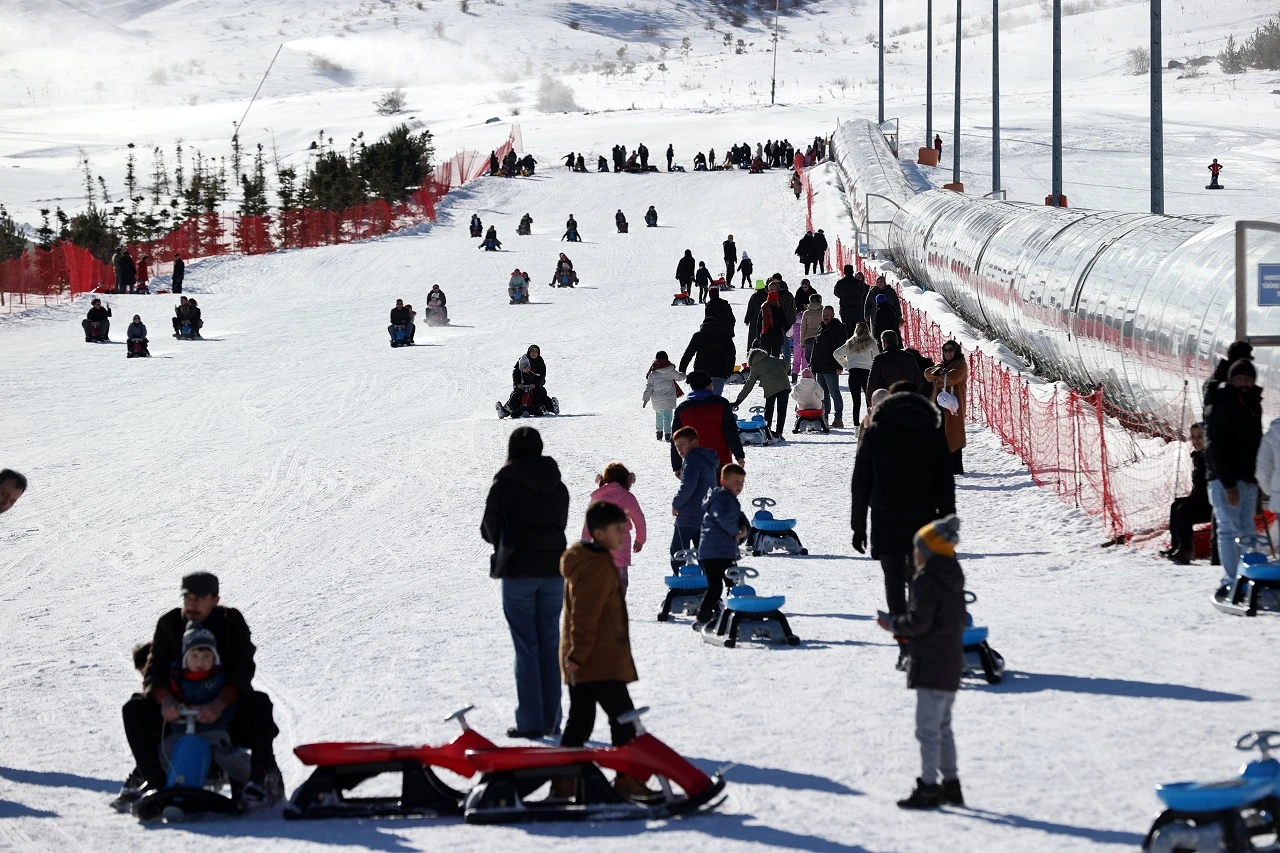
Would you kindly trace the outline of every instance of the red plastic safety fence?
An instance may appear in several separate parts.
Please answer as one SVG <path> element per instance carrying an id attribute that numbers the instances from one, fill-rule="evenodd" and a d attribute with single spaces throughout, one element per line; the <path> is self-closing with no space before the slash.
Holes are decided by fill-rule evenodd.
<path id="1" fill-rule="evenodd" d="M 976 349 L 968 351 L 967 411 L 970 419 L 984 424 L 1027 465 L 1035 484 L 1053 490 L 1063 501 L 1101 518 L 1112 541 L 1139 541 L 1157 537 L 1167 529 L 1168 507 L 1174 497 L 1187 492 L 1191 483 L 1186 444 L 1133 426 L 1153 422 L 1152 413 L 1123 412 L 1109 404 L 1102 388 L 1086 394 L 1056 383 L 1033 383 L 1013 369 Z M 904 344 L 936 360 L 948 336 L 924 311 L 902 298 Z M 853 264 L 868 276 L 876 274 L 854 253 Z M 1191 412 L 1190 385 L 1186 387 L 1183 411 Z M 844 249 L 838 242 L 837 255 Z"/>
<path id="2" fill-rule="evenodd" d="M 412 226 L 436 221 L 436 205 L 452 190 L 484 174 L 488 169 L 488 156 L 476 151 L 463 151 L 436 166 L 419 189 L 403 202 L 390 203 L 379 200 L 337 211 L 309 209 L 285 210 L 273 215 L 246 217 L 209 212 L 187 218 L 163 237 L 127 246 L 136 262 L 148 259 L 145 269 L 139 264 L 139 281 L 170 273 L 175 252 L 186 260 L 230 254 L 257 255 L 282 249 L 314 247 L 366 240 Z M 49 249 L 34 249 L 13 260 L 0 262 L 0 312 L 22 311 L 34 306 L 60 304 L 83 292 L 112 290 L 116 284 L 112 266 L 97 259 L 87 249 L 61 242 Z M 521 128 L 513 126 L 505 143 L 495 150 L 500 161 L 511 150 L 523 150 Z"/>

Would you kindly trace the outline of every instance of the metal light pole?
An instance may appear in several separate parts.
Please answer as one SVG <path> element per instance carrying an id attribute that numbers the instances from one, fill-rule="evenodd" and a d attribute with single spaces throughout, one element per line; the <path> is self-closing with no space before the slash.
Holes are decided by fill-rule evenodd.
<path id="1" fill-rule="evenodd" d="M 1150 123 L 1150 171 L 1151 213 L 1164 215 L 1163 134 L 1162 71 L 1162 45 L 1161 0 L 1151 0 L 1150 11 Z"/>
<path id="2" fill-rule="evenodd" d="M 932 39 L 933 29 L 932 0 L 928 0 L 927 6 L 926 49 L 926 147 L 933 147 L 932 106 Z"/>
<path id="3" fill-rule="evenodd" d="M 884 57 L 885 53 L 884 40 L 884 0 L 879 0 L 879 11 L 878 64 L 878 114 L 879 124 L 883 124 L 885 120 L 884 105 Z"/>
<path id="4" fill-rule="evenodd" d="M 1061 78 L 1062 58 L 1061 31 L 1061 0 L 1053 0 L 1052 43 L 1052 148 L 1051 206 L 1061 207 L 1063 177 L 1062 156 L 1062 82 Z"/>
<path id="5" fill-rule="evenodd" d="M 961 181 L 960 172 L 961 101 L 962 39 L 962 0 L 956 0 L 956 28 L 955 61 L 954 115 L 953 128 L 953 183 L 959 185 Z"/>
<path id="6" fill-rule="evenodd" d="M 992 194 L 998 196 L 1001 189 L 1000 160 L 1000 84 L 999 61 L 999 0 L 993 0 L 992 5 L 993 40 L 992 51 L 992 150 L 993 154 L 992 167 Z"/>
<path id="7" fill-rule="evenodd" d="M 771 87 L 771 105 L 775 104 L 776 98 L 776 80 L 777 58 L 778 45 L 779 35 L 778 22 L 780 0 L 775 0 L 775 29 L 773 37 L 774 47 L 773 54 L 773 67 Z"/>

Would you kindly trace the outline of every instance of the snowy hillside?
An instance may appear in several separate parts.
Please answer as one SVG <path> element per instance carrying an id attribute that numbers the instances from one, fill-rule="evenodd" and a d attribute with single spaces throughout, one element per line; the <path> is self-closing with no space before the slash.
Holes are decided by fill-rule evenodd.
<path id="1" fill-rule="evenodd" d="M 278 47 L 281 53 L 240 135 L 247 150 L 259 143 L 299 166 L 320 130 L 338 140 L 378 133 L 402 119 L 377 117 L 372 102 L 389 87 L 405 86 L 411 117 L 434 130 L 440 152 L 497 144 L 483 122 L 494 116 L 523 122 L 529 150 L 548 158 L 560 152 L 552 142 L 609 147 L 622 110 L 651 113 L 640 121 L 660 137 L 673 110 L 692 110 L 704 120 L 675 142 L 687 164 L 695 146 L 719 148 L 741 140 L 724 125 L 769 103 L 772 13 L 750 13 L 738 27 L 711 2 L 633 0 L 624 5 L 580 2 L 469 0 L 464 13 L 458 0 L 347 0 L 318 7 L 300 0 L 262 4 L 238 0 L 117 0 L 8 0 L 0 54 L 0 198 L 19 219 L 37 223 L 41 206 L 81 207 L 84 195 L 76 161 L 82 150 L 119 197 L 127 142 L 143 152 L 181 140 L 208 155 L 227 156 L 234 127 Z M 1146 6 L 1124 0 L 1070 2 L 1064 25 L 1067 165 L 1065 189 L 1074 206 L 1146 210 L 1146 78 L 1125 72 L 1127 50 L 1147 44 Z M 1211 62 L 1196 79 L 1171 70 L 1165 76 L 1168 212 L 1267 213 L 1280 183 L 1275 140 L 1280 122 L 1280 73 L 1254 71 L 1229 79 Z M 815 1 L 782 18 L 777 100 L 803 109 L 817 127 L 829 128 L 837 117 L 876 114 L 876 3 Z M 1040 202 L 1048 192 L 1050 32 L 1040 4 L 1005 5 L 1002 13 L 1004 177 L 1011 198 Z M 902 118 L 906 145 L 924 144 L 924 0 L 887 0 L 887 116 Z M 1276 10 L 1270 0 L 1191 0 L 1165 8 L 1165 59 L 1183 62 L 1220 51 L 1229 35 L 1244 37 Z M 965 16 L 963 179 L 980 192 L 990 189 L 990 9 L 968 3 Z M 941 3 L 935 13 L 934 126 L 946 139 L 950 163 L 954 27 Z M 578 105 L 596 116 L 547 115 L 537 104 L 543 76 L 567 83 Z M 1204 194 L 1205 164 L 1214 156 L 1226 164 L 1227 193 Z"/>

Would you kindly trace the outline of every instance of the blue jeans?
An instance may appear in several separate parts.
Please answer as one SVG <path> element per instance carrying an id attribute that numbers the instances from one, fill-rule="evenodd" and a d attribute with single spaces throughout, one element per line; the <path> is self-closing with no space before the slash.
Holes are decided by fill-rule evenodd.
<path id="1" fill-rule="evenodd" d="M 411 323 L 405 325 L 409 341 L 413 339 L 415 332 L 415 324 Z M 395 325 L 388 325 L 388 333 L 393 341 L 395 338 Z"/>
<path id="2" fill-rule="evenodd" d="M 542 578 L 509 578 L 502 581 L 503 608 L 515 651 L 515 674 L 518 704 L 516 710 L 516 728 L 530 732 L 553 733 L 561 722 L 561 679 L 559 661 L 559 631 L 564 589 L 563 579 L 559 577 Z"/>
<path id="3" fill-rule="evenodd" d="M 683 527 L 676 525 L 674 529 L 670 548 L 672 572 L 684 565 L 684 561 L 673 556 L 680 550 L 691 549 L 696 552 L 700 539 L 700 528 L 692 527 Z"/>
<path id="4" fill-rule="evenodd" d="M 830 412 L 834 400 L 835 415 L 836 419 L 842 419 L 844 406 L 839 375 L 834 373 L 815 373 L 815 379 L 825 392 L 823 403 L 823 409 L 824 415 Z"/>
<path id="5" fill-rule="evenodd" d="M 714 393 L 718 396 L 723 396 L 723 390 L 726 383 L 726 378 L 720 377 L 712 377 L 711 381 L 712 383 L 711 387 Z"/>
<path id="6" fill-rule="evenodd" d="M 782 359 L 789 365 L 793 362 L 794 348 L 794 343 L 793 338 L 784 335 L 782 344 L 781 355 Z"/>
<path id="7" fill-rule="evenodd" d="M 1254 535 L 1255 531 L 1254 519 L 1257 505 L 1258 485 L 1250 482 L 1238 481 L 1239 501 L 1234 507 L 1228 503 L 1226 489 L 1219 479 L 1209 480 L 1209 497 L 1217 524 L 1219 552 L 1224 573 L 1228 580 L 1234 580 L 1240 559 L 1240 550 L 1235 538 Z"/>

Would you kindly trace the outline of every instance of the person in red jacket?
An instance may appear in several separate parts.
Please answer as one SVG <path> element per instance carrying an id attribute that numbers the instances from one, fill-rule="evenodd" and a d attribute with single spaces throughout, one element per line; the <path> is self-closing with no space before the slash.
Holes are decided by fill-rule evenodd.
<path id="1" fill-rule="evenodd" d="M 1211 173 L 1211 183 L 1208 188 L 1219 188 L 1219 175 L 1223 168 L 1216 158 L 1215 158 L 1207 168 Z"/>
<path id="2" fill-rule="evenodd" d="M 740 465 L 744 464 L 744 452 L 737 426 L 737 418 L 729 401 L 715 393 L 711 388 L 711 378 L 705 371 L 695 370 L 685 377 L 691 390 L 682 404 L 676 408 L 672 428 L 673 433 L 683 427 L 691 427 L 696 430 L 701 447 L 716 451 L 720 468 L 735 459 Z M 679 476 L 682 460 L 673 443 L 671 447 L 672 470 Z"/>

